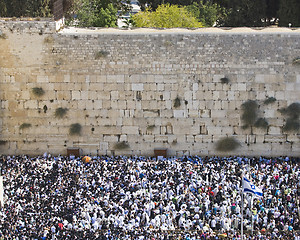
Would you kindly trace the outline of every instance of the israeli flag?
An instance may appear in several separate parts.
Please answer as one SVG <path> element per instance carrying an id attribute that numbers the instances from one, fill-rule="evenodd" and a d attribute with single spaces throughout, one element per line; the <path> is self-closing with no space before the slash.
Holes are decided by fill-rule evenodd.
<path id="1" fill-rule="evenodd" d="M 244 177 L 243 182 L 243 192 L 245 193 L 249 193 L 262 197 L 263 195 L 262 190 L 251 183 L 248 179 Z"/>

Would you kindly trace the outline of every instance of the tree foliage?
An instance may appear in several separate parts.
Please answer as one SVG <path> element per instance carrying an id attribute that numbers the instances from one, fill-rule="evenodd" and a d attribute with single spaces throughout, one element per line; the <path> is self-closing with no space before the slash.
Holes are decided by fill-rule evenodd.
<path id="1" fill-rule="evenodd" d="M 287 26 L 290 22 L 295 28 L 300 26 L 300 0 L 213 0 L 214 3 L 217 3 L 221 6 L 226 8 L 230 12 L 227 16 L 225 20 L 220 23 L 221 26 L 230 26 L 234 27 L 239 26 L 248 26 L 252 27 L 259 26 L 267 26 L 275 24 L 279 21 L 279 26 Z"/>
<path id="2" fill-rule="evenodd" d="M 223 26 L 236 27 L 248 26 L 246 27 L 262 26 L 266 24 L 262 20 L 266 18 L 266 0 L 223 0 L 225 1 L 218 0 L 215 1 L 228 10 L 228 14 L 224 20 L 219 22 L 219 25 Z"/>
<path id="3" fill-rule="evenodd" d="M 0 16 L 3 17 L 48 17 L 51 15 L 51 11 L 53 2 L 53 0 L 0 0 Z"/>
<path id="4" fill-rule="evenodd" d="M 238 27 L 243 26 L 253 27 L 266 26 L 279 23 L 279 26 L 289 26 L 290 23 L 293 27 L 300 27 L 300 0 L 139 0 L 143 11 L 147 6 L 154 11 L 162 4 L 186 6 L 189 11 L 205 26 L 211 26 L 216 23 L 220 26 Z M 67 19 L 73 20 L 73 16 L 78 16 L 77 22 L 79 26 L 85 27 L 92 26 L 106 27 L 108 26 L 112 27 L 116 26 L 116 11 L 118 10 L 124 13 L 130 9 L 129 0 L 63 0 L 63 4 L 64 14 Z M 52 15 L 53 5 L 56 0 L 0 0 L 0 17 L 48 17 Z M 151 12 L 148 8 L 143 17 L 147 17 Z"/>
<path id="5" fill-rule="evenodd" d="M 133 21 L 133 25 L 137 27 L 145 27 L 166 28 L 196 28 L 203 27 L 202 23 L 198 22 L 197 20 L 186 8 L 178 6 L 179 5 L 161 4 L 155 11 L 151 12 L 149 8 L 142 12 L 140 12 L 132 16 Z"/>
<path id="6" fill-rule="evenodd" d="M 83 0 L 78 7 L 76 22 L 76 25 L 82 27 L 116 27 L 117 19 L 117 10 L 113 5 L 113 4 L 108 1 L 98 0 Z"/>
<path id="7" fill-rule="evenodd" d="M 225 8 L 220 7 L 218 4 L 209 2 L 203 3 L 205 2 L 201 1 L 199 2 L 195 2 L 191 5 L 189 5 L 185 8 L 190 12 L 194 14 L 193 15 L 197 18 L 199 22 L 203 23 L 205 27 L 212 27 L 218 20 L 222 19 L 225 14 Z"/>
<path id="8" fill-rule="evenodd" d="M 285 26 L 285 27 L 289 26 L 289 24 L 294 27 L 300 27 L 300 1 L 298 0 L 281 0 L 279 6 L 278 14 L 279 22 L 279 26 Z"/>
<path id="9" fill-rule="evenodd" d="M 126 1 L 120 0 L 68 0 L 73 2 L 73 4 L 69 4 L 69 9 L 66 15 L 69 21 L 80 27 L 117 27 L 117 14 L 119 10 L 122 15 L 130 10 L 130 0 L 124 0 Z"/>

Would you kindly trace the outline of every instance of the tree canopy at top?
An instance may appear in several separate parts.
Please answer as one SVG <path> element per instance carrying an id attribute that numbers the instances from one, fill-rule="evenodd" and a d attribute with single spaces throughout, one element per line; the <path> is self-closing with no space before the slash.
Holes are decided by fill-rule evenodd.
<path id="1" fill-rule="evenodd" d="M 182 6 L 188 6 L 186 9 L 194 15 L 198 21 L 203 23 L 204 26 L 211 26 L 217 24 L 217 26 L 227 26 L 231 27 L 246 26 L 252 27 L 265 26 L 276 24 L 287 27 L 291 24 L 292 27 L 300 27 L 300 0 L 139 0 L 142 9 L 146 10 L 146 5 L 154 11 L 162 4 L 166 4 Z M 112 27 L 116 26 L 117 18 L 117 11 L 124 11 L 128 10 L 130 0 L 63 0 L 63 5 L 65 16 L 68 20 L 73 20 L 75 15 L 77 18 L 75 22 L 80 26 L 91 26 Z M 56 0 L 0 0 L 0 17 L 48 17 L 52 15 L 53 5 Z M 146 12 L 150 13 L 149 8 Z"/>
<path id="2" fill-rule="evenodd" d="M 137 13 L 138 14 L 133 15 L 132 19 L 133 19 L 134 26 L 139 27 L 146 27 L 167 28 L 176 28 L 174 27 L 183 28 L 198 28 L 204 26 L 199 22 L 197 20 L 194 16 L 183 7 L 180 7 L 176 5 L 162 4 L 155 11 L 151 12 L 147 8 L 145 11 Z"/>

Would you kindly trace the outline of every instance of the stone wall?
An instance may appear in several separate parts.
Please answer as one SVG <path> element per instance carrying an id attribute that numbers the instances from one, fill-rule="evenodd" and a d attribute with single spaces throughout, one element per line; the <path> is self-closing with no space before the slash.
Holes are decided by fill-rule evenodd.
<path id="1" fill-rule="evenodd" d="M 82 149 L 84 154 L 125 154 L 152 155 L 155 148 L 168 148 L 168 155 L 273 155 L 300 155 L 299 131 L 286 132 L 283 128 L 288 118 L 278 110 L 300 101 L 300 65 L 292 62 L 300 56 L 300 31 L 288 29 L 263 30 L 241 29 L 226 30 L 216 29 L 186 30 L 88 30 L 66 29 L 56 34 L 54 22 L 22 22 L 0 21 L 0 63 L 1 105 L 0 114 L 1 140 L 0 151 L 5 154 L 29 154 L 34 155 L 49 152 L 55 154 L 66 154 L 66 148 L 77 147 Z M 257 118 L 265 118 L 269 126 L 265 129 L 253 126 L 246 128 L 241 118 L 243 111 L 241 105 L 249 100 L 255 100 L 259 106 Z M 216 150 L 216 143 L 221 139 L 228 136 L 233 137 L 240 143 L 240 147 L 233 151 L 221 152 Z M 82 127 L 80 135 L 70 135 L 70 125 L 78 122 Z M 55 116 L 56 108 L 67 108 L 67 114 L 62 118 Z M 33 93 L 33 88 L 42 88 L 45 94 L 39 97 Z M 273 102 L 265 105 L 265 100 L 272 98 Z"/>

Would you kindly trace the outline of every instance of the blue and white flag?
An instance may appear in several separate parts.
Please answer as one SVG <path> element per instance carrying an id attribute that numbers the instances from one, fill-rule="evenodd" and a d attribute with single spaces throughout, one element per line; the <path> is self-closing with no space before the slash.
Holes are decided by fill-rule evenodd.
<path id="1" fill-rule="evenodd" d="M 245 193 L 249 193 L 262 197 L 263 195 L 262 190 L 251 183 L 248 179 L 244 177 L 243 182 L 243 192 Z"/>

